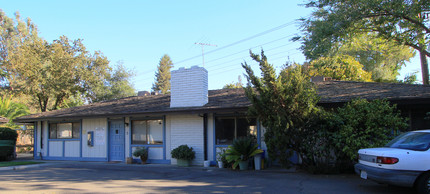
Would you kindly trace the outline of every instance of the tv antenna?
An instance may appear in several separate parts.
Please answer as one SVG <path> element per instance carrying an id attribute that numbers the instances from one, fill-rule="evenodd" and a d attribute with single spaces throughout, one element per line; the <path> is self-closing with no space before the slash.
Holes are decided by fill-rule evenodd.
<path id="1" fill-rule="evenodd" d="M 204 46 L 213 46 L 217 47 L 217 45 L 215 45 L 204 43 L 197 43 L 197 42 L 194 44 L 200 45 L 202 49 L 202 65 L 204 68 Z"/>

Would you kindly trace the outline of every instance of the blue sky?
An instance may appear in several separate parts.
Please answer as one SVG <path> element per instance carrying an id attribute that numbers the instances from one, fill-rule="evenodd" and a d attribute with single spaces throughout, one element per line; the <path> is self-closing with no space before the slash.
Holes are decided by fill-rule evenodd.
<path id="1" fill-rule="evenodd" d="M 22 18 L 30 17 L 38 27 L 40 36 L 49 41 L 54 40 L 63 35 L 73 39 L 82 39 L 88 50 L 92 51 L 100 50 L 110 61 L 112 66 L 121 60 L 126 67 L 134 72 L 135 76 L 132 81 L 137 91 L 150 90 L 153 82 L 156 69 L 160 59 L 164 54 L 168 54 L 174 63 L 174 69 L 197 65 L 202 66 L 202 48 L 194 43 L 206 43 L 218 46 L 205 46 L 205 67 L 209 73 L 209 89 L 221 89 L 225 84 L 237 81 L 239 74 L 246 83 L 240 63 L 247 61 L 257 71 L 258 65 L 250 60 L 249 51 L 259 52 L 263 48 L 270 62 L 277 67 L 281 66 L 287 61 L 302 63 L 305 59 L 300 50 L 300 43 L 290 41 L 291 37 L 300 32 L 297 19 L 309 16 L 312 10 L 299 5 L 305 2 L 301 0 L 245 0 L 229 1 L 225 0 L 211 1 L 194 0 L 172 1 L 163 0 L 151 1 L 133 1 L 129 0 L 115 1 L 78 0 L 72 1 L 66 1 L 0 0 L 0 7 L 9 17 L 13 17 L 14 12 L 19 11 Z M 419 60 L 416 56 L 409 65 L 403 68 L 399 77 L 403 77 L 408 73 L 420 70 Z M 419 80 L 422 75 L 418 74 Z"/>

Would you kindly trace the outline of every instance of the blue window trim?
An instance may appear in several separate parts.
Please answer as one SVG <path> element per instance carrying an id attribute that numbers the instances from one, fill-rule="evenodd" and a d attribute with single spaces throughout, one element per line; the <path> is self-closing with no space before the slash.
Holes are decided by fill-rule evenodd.
<path id="1" fill-rule="evenodd" d="M 80 155 L 79 153 L 81 159 L 82 157 L 83 147 L 82 143 L 83 135 L 82 137 L 83 125 L 83 119 L 81 119 L 80 122 L 80 144 L 79 142 L 80 146 L 79 144 L 80 148 Z"/>
<path id="2" fill-rule="evenodd" d="M 217 146 L 216 143 L 216 132 L 215 123 L 215 119 L 216 115 L 214 114 L 211 116 L 213 117 L 212 122 L 213 120 L 213 161 L 216 165 L 217 158 L 216 157 L 217 152 L 216 154 L 217 147 L 215 146 Z"/>
<path id="3" fill-rule="evenodd" d="M 79 141 L 82 139 L 78 139 L 74 138 L 76 139 L 50 139 L 47 141 Z"/>
<path id="4" fill-rule="evenodd" d="M 34 141 L 33 150 L 33 157 L 36 158 L 37 154 L 37 149 L 38 151 L 37 147 L 38 143 L 37 145 L 37 123 L 39 122 L 35 122 L 34 125 L 33 129 L 34 127 L 33 137 Z"/>
<path id="5" fill-rule="evenodd" d="M 216 142 L 216 124 L 215 126 L 216 121 L 216 117 L 234 117 L 236 121 L 237 116 L 238 117 L 247 116 L 245 115 L 236 115 L 232 114 L 224 115 L 225 114 L 219 115 L 213 114 L 213 161 L 211 161 L 211 165 L 216 165 L 217 160 L 216 156 L 216 152 L 217 148 L 226 148 L 230 145 L 217 145 Z M 257 142 L 260 147 L 261 147 L 261 130 L 260 123 L 258 119 L 256 119 L 257 129 Z"/>
<path id="6" fill-rule="evenodd" d="M 43 157 L 43 160 L 52 160 L 69 161 L 108 161 L 108 159 L 107 158 L 91 157 L 57 157 L 53 156 L 55 157 Z M 40 157 L 38 157 L 34 159 L 40 159 Z"/>
<path id="7" fill-rule="evenodd" d="M 152 164 L 171 164 L 171 160 L 167 160 L 153 159 L 149 159 L 148 158 L 147 163 Z M 139 163 L 140 161 L 140 159 L 133 159 L 134 164 L 135 163 Z"/>
<path id="8" fill-rule="evenodd" d="M 50 144 L 49 146 L 50 134 L 50 123 L 51 122 L 47 121 L 47 125 L 46 129 L 47 127 L 47 133 L 46 131 L 47 135 L 47 139 L 46 137 L 47 141 L 47 146 L 46 144 L 47 151 L 46 156 L 49 157 L 49 150 Z M 43 130 L 42 131 L 43 133 Z"/>
<path id="9" fill-rule="evenodd" d="M 161 148 L 164 146 L 161 144 L 147 144 L 149 145 L 145 144 L 132 144 L 131 147 L 157 147 Z"/>
<path id="10" fill-rule="evenodd" d="M 163 115 L 163 160 L 166 160 L 166 117 L 167 116 Z"/>
<path id="11" fill-rule="evenodd" d="M 163 149 L 163 161 L 167 161 L 166 158 L 166 116 L 164 115 L 161 117 L 133 117 L 135 118 L 130 117 L 129 120 L 129 138 L 130 146 L 129 153 L 129 157 L 132 157 L 132 148 L 135 147 L 143 147 L 147 148 L 152 147 L 162 147 Z M 163 122 L 163 144 L 132 144 L 132 121 L 136 121 L 137 120 L 162 120 Z M 148 159 L 147 163 L 151 163 L 150 160 L 151 159 Z"/>
<path id="12" fill-rule="evenodd" d="M 107 159 L 105 160 L 109 161 L 110 157 L 110 119 L 108 118 L 106 119 L 107 125 L 105 126 L 107 126 L 106 130 L 107 138 L 106 148 L 107 152 L 106 155 Z"/>
<path id="13" fill-rule="evenodd" d="M 48 138 L 46 139 L 50 140 L 63 139 L 67 139 L 71 140 L 78 139 L 76 138 L 59 138 L 51 139 L 50 136 L 50 124 L 67 123 L 75 123 L 79 122 L 80 124 L 80 135 L 79 139 L 82 139 L 82 119 L 78 120 L 73 120 L 63 121 L 55 122 L 49 121 L 47 122 L 48 126 L 48 132 L 47 130 L 48 136 Z M 72 135 L 73 137 L 73 133 L 72 131 Z"/>

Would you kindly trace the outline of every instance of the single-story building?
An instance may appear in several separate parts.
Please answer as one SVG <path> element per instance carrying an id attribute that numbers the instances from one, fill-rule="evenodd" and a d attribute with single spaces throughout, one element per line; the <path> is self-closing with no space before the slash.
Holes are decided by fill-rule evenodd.
<path id="1" fill-rule="evenodd" d="M 193 147 L 196 153 L 196 158 L 191 162 L 195 165 L 203 165 L 203 161 L 207 160 L 216 163 L 216 153 L 221 149 L 225 149 L 236 138 L 244 136 L 252 136 L 263 149 L 265 149 L 264 136 L 265 129 L 260 124 L 257 119 L 246 115 L 250 103 L 246 97 L 243 89 L 230 89 L 208 90 L 208 73 L 204 68 L 195 66 L 187 69 L 183 68 L 171 72 L 171 94 L 136 96 L 36 114 L 19 117 L 16 122 L 34 124 L 34 155 L 35 159 L 52 160 L 102 161 L 125 161 L 127 157 L 132 157 L 132 153 L 136 148 L 145 147 L 149 149 L 149 156 L 148 163 L 176 164 L 176 160 L 171 158 L 171 150 L 183 144 Z M 398 105 L 404 114 L 410 118 L 411 129 L 427 128 L 430 123 L 424 119 L 426 112 L 430 112 L 430 86 L 399 84 L 329 81 L 321 80 L 315 80 L 321 100 L 319 104 L 328 108 L 337 107 L 355 98 L 377 99 L 385 98 Z"/>

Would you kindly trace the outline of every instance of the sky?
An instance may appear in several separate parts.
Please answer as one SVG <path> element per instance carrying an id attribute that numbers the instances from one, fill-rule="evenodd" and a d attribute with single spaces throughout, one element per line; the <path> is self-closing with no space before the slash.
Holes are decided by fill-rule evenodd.
<path id="1" fill-rule="evenodd" d="M 161 57 L 165 54 L 170 56 L 174 64 L 173 70 L 183 67 L 203 66 L 208 70 L 209 82 L 209 89 L 220 89 L 226 84 L 236 82 L 241 77 L 242 83 L 246 83 L 241 63 L 247 62 L 258 73 L 258 65 L 249 58 L 249 51 L 259 53 L 263 49 L 270 63 L 279 69 L 286 62 L 304 63 L 306 59 L 300 50 L 300 42 L 292 42 L 291 37 L 300 34 L 300 23 L 298 19 L 310 16 L 312 9 L 302 5 L 307 1 L 297 0 L 234 0 L 221 0 L 213 1 L 193 0 L 171 1 L 165 0 L 148 1 L 140 0 L 103 1 L 95 0 L 54 1 L 40 0 L 0 0 L 0 8 L 10 17 L 14 17 L 14 13 L 18 11 L 22 18 L 30 18 L 37 26 L 41 37 L 50 42 L 65 34 L 70 40 L 83 39 L 83 43 L 90 52 L 100 51 L 110 60 L 110 64 L 113 68 L 118 62 L 122 62 L 124 66 L 135 74 L 131 81 L 137 91 L 150 91 L 155 78 L 155 73 Z M 409 73 L 420 71 L 419 57 L 415 57 L 401 71 L 400 80 Z M 195 43 L 204 43 L 204 65 L 202 54 L 202 46 Z M 420 72 L 417 77 L 421 80 Z"/>

